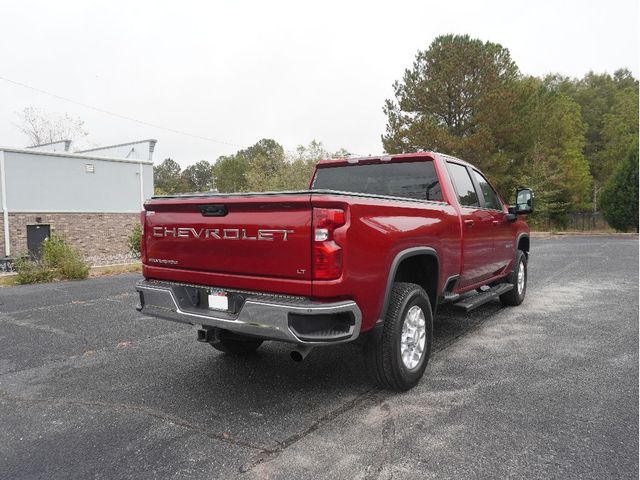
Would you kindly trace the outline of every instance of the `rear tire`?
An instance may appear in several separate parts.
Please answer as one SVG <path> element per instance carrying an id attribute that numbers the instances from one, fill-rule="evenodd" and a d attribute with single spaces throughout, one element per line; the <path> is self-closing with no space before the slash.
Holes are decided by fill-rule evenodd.
<path id="1" fill-rule="evenodd" d="M 364 357 L 367 368 L 377 384 L 382 388 L 398 391 L 405 391 L 415 386 L 422 377 L 431 353 L 433 322 L 432 310 L 427 293 L 417 284 L 396 282 L 393 287 L 381 334 L 373 334 L 364 346 Z"/>
<path id="2" fill-rule="evenodd" d="M 253 353 L 260 347 L 264 340 L 234 334 L 232 338 L 222 336 L 215 342 L 211 344 L 215 349 L 225 353 L 236 355 L 248 355 Z"/>
<path id="3" fill-rule="evenodd" d="M 504 306 L 517 306 L 522 303 L 526 295 L 527 279 L 527 259 L 526 255 L 522 250 L 518 250 L 514 264 L 514 268 L 510 275 L 507 278 L 507 283 L 513 284 L 513 289 L 500 296 L 500 300 Z"/>

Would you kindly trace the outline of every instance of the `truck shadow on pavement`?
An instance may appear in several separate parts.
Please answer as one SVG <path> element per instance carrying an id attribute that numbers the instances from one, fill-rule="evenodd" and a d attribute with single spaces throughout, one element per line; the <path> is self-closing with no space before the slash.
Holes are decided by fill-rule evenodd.
<path id="1" fill-rule="evenodd" d="M 212 420 L 225 417 L 244 420 L 248 423 L 260 422 L 297 423 L 317 416 L 318 411 L 323 412 L 366 392 L 378 391 L 367 375 L 359 346 L 349 344 L 314 349 L 303 362 L 293 362 L 289 356 L 291 346 L 276 342 L 265 342 L 255 354 L 243 357 L 220 353 L 206 344 L 199 344 L 194 347 L 197 354 L 195 363 L 190 361 L 183 375 L 156 378 L 162 385 L 163 397 L 169 401 L 179 399 L 181 406 Z M 443 307 L 438 313 L 434 327 L 433 352 L 439 352 L 489 319 L 503 308 L 498 304 L 488 304 L 472 314 L 461 312 L 450 307 Z M 424 378 L 428 381 L 428 369 Z"/>
<path id="2" fill-rule="evenodd" d="M 202 373 L 194 384 L 199 390 L 204 383 L 213 386 L 234 384 L 241 378 L 246 390 L 274 387 L 281 391 L 302 392 L 326 388 L 336 391 L 355 386 L 361 388 L 370 387 L 371 383 L 364 373 L 365 366 L 362 357 L 360 346 L 351 344 L 315 348 L 303 362 L 294 362 L 290 358 L 291 345 L 277 342 L 265 342 L 255 354 L 242 357 L 221 353 L 205 344 L 198 345 L 205 351 L 209 350 L 212 355 L 201 359 L 203 363 L 197 367 Z M 504 308 L 497 302 L 486 305 L 471 313 L 467 313 L 450 306 L 441 306 L 434 321 L 433 342 L 432 352 L 441 351 L 488 320 Z"/>

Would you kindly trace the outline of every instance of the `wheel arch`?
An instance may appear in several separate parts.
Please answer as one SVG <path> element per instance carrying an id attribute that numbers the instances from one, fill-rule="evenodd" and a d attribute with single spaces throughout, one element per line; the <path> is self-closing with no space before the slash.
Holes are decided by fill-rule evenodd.
<path id="1" fill-rule="evenodd" d="M 519 234 L 516 240 L 516 251 L 520 250 L 524 251 L 528 259 L 530 247 L 530 237 L 528 233 L 522 233 L 520 234 Z"/>
<path id="2" fill-rule="evenodd" d="M 429 298 L 434 315 L 436 310 L 439 278 L 439 259 L 436 250 L 431 247 L 414 247 L 399 252 L 394 258 L 390 267 L 385 289 L 383 305 L 377 323 L 379 324 L 383 322 L 386 315 L 394 282 L 398 281 L 403 282 L 415 283 L 421 286 L 426 292 Z"/>

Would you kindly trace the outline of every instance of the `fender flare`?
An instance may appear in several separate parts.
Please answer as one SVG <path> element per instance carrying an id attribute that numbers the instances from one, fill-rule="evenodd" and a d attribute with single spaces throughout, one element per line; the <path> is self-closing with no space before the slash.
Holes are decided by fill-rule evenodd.
<path id="1" fill-rule="evenodd" d="M 514 252 L 513 263 L 511 269 L 509 270 L 509 274 L 512 274 L 511 273 L 515 267 L 515 261 L 517 257 L 519 249 L 518 248 L 521 239 L 524 238 L 530 239 L 530 237 L 529 233 L 525 232 L 521 232 L 521 233 L 517 235 L 514 246 Z M 529 256 L 529 252 L 525 251 L 524 254 L 528 261 Z"/>
<path id="2" fill-rule="evenodd" d="M 399 266 L 401 262 L 408 258 L 415 256 L 427 255 L 435 258 L 438 270 L 438 282 L 439 280 L 439 274 L 440 264 L 438 255 L 435 249 L 431 247 L 413 247 L 400 251 L 394 258 L 390 266 L 386 284 L 383 304 L 376 325 L 382 324 L 386 315 L 390 299 L 391 292 L 396 274 Z M 432 308 L 435 313 L 436 305 L 432 305 Z"/>
<path id="3" fill-rule="evenodd" d="M 519 243 L 522 238 L 527 238 L 530 242 L 530 237 L 529 233 L 525 232 L 521 232 L 523 233 L 518 234 L 515 241 L 514 249 L 517 253 Z M 529 252 L 525 252 L 526 255 L 529 256 Z"/>

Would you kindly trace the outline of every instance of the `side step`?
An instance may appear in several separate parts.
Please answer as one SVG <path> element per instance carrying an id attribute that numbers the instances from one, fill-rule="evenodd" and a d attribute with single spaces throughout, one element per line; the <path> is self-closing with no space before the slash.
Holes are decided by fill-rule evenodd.
<path id="1" fill-rule="evenodd" d="M 455 307 L 460 308 L 468 312 L 473 310 L 489 302 L 499 298 L 503 294 L 513 289 L 513 284 L 501 283 L 487 290 L 466 298 L 454 304 Z"/>

